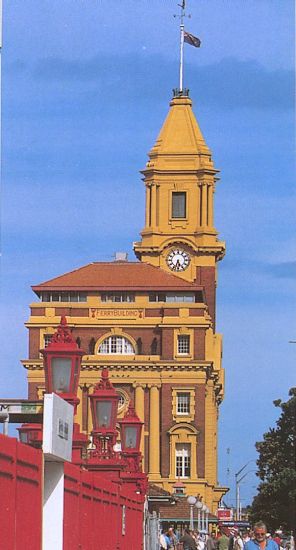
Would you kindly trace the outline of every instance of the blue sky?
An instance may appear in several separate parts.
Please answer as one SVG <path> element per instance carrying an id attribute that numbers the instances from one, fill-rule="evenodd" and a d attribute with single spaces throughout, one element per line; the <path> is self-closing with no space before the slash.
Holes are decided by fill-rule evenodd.
<path id="1" fill-rule="evenodd" d="M 180 9 L 172 0 L 41 0 L 4 0 L 2 71 L 2 145 L 3 165 L 2 198 L 2 367 L 0 387 L 2 397 L 26 396 L 26 380 L 19 359 L 27 357 L 27 334 L 23 325 L 28 315 L 28 304 L 34 299 L 30 286 L 91 261 L 111 260 L 115 250 L 128 250 L 132 259 L 131 243 L 137 239 L 144 222 L 144 191 L 139 171 L 144 165 L 166 115 L 172 89 L 178 85 L 178 20 L 172 16 Z M 292 0 L 188 0 L 188 10 L 192 17 L 186 23 L 187 30 L 200 37 L 203 45 L 199 50 L 186 45 L 185 83 L 193 100 L 195 113 L 222 177 L 216 193 L 215 224 L 227 246 L 227 255 L 219 267 L 217 316 L 219 329 L 224 335 L 224 365 L 226 372 L 226 396 L 220 412 L 220 483 L 233 485 L 234 473 L 249 460 L 256 458 L 254 444 L 274 422 L 278 414 L 272 403 L 273 399 L 287 397 L 289 388 L 295 383 L 296 346 L 288 343 L 296 338 L 295 315 L 295 279 L 294 96 L 294 4 Z M 251 471 L 241 489 L 243 503 L 249 502 L 257 481 Z M 227 501 L 234 501 L 233 490 Z"/>

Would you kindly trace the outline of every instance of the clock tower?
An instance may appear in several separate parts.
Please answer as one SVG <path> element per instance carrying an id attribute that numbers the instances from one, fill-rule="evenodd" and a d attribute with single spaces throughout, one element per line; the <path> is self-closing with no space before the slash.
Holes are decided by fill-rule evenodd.
<path id="1" fill-rule="evenodd" d="M 213 198 L 217 175 L 211 156 L 192 111 L 192 103 L 186 91 L 174 93 L 169 112 L 143 172 L 146 189 L 146 220 L 140 241 L 133 244 L 138 261 L 129 261 L 121 254 L 112 262 L 94 262 L 32 287 L 37 299 L 30 305 L 31 313 L 26 325 L 29 330 L 29 357 L 22 362 L 28 371 L 29 399 L 41 398 L 44 390 L 43 362 L 39 351 L 49 344 L 62 315 L 67 317 L 72 336 L 83 352 L 78 392 L 80 401 L 76 420 L 85 434 L 92 433 L 92 426 L 89 402 L 103 367 L 108 367 L 111 380 L 119 395 L 118 418 L 122 417 L 132 402 L 144 427 L 141 440 L 144 468 L 154 491 L 174 492 L 177 483 L 181 484 L 186 495 L 200 496 L 214 514 L 220 500 L 228 489 L 219 485 L 217 473 L 218 410 L 224 395 L 224 371 L 222 367 L 222 336 L 215 331 L 216 264 L 224 255 L 225 246 L 218 238 L 213 222 Z M 173 508 L 159 510 L 163 524 L 179 526 L 188 520 L 188 503 L 181 497 Z"/>
<path id="2" fill-rule="evenodd" d="M 215 280 L 215 263 L 224 256 L 225 244 L 218 240 L 213 218 L 213 204 L 217 173 L 212 160 L 211 152 L 204 139 L 192 110 L 192 103 L 187 90 L 180 92 L 176 90 L 170 105 L 170 110 L 154 145 L 150 152 L 146 168 L 142 171 L 146 188 L 146 216 L 145 227 L 141 233 L 142 241 L 134 243 L 135 254 L 141 261 L 174 273 L 188 281 L 196 281 L 202 284 L 209 283 L 209 274 L 213 273 L 211 279 Z"/>

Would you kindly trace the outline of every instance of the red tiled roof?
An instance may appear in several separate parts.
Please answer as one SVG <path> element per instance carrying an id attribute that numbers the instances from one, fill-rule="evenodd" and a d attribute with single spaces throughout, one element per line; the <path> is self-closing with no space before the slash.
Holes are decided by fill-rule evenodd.
<path id="1" fill-rule="evenodd" d="M 40 284 L 32 286 L 33 291 L 38 292 L 45 290 L 128 290 L 163 290 L 167 291 L 180 289 L 190 291 L 201 290 L 203 287 L 194 283 L 188 282 L 173 274 L 171 274 L 160 268 L 141 262 L 116 261 L 114 262 L 94 262 Z"/>
<path id="2" fill-rule="evenodd" d="M 189 522 L 190 516 L 190 506 L 187 501 L 187 497 L 182 497 L 178 496 L 174 505 L 161 504 L 159 508 L 160 517 L 162 518 L 162 521 L 169 520 L 174 520 L 185 521 Z M 197 508 L 193 505 L 193 515 L 194 521 L 198 521 L 198 512 Z M 209 518 L 210 521 L 218 521 L 217 517 L 210 513 Z"/>
<path id="3" fill-rule="evenodd" d="M 154 484 L 150 483 L 149 482 L 148 489 L 148 493 L 147 491 L 148 496 L 162 496 L 170 498 L 170 497 L 173 498 L 173 495 L 168 491 L 167 491 L 160 487 Z"/>

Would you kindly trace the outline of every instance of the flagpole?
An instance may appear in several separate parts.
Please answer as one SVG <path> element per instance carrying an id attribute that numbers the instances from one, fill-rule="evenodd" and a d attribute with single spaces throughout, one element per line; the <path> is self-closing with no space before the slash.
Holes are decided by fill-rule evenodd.
<path id="1" fill-rule="evenodd" d="M 181 15 L 180 20 L 181 18 L 180 31 L 180 66 L 179 85 L 179 91 L 183 93 L 183 75 L 184 55 L 184 25 L 183 20 L 185 13 L 185 0 L 183 0 L 181 6 L 180 4 L 181 10 Z"/>

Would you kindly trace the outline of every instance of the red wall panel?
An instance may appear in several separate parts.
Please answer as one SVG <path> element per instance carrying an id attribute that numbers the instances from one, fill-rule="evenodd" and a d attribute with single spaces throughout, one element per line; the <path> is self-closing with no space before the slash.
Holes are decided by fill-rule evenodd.
<path id="1" fill-rule="evenodd" d="M 20 443 L 16 439 L 7 437 L 0 434 L 0 512 L 2 519 L 0 533 L 0 550 L 10 550 L 30 548 L 30 550 L 40 550 L 41 546 L 42 506 L 42 474 L 43 464 L 41 451 Z"/>

